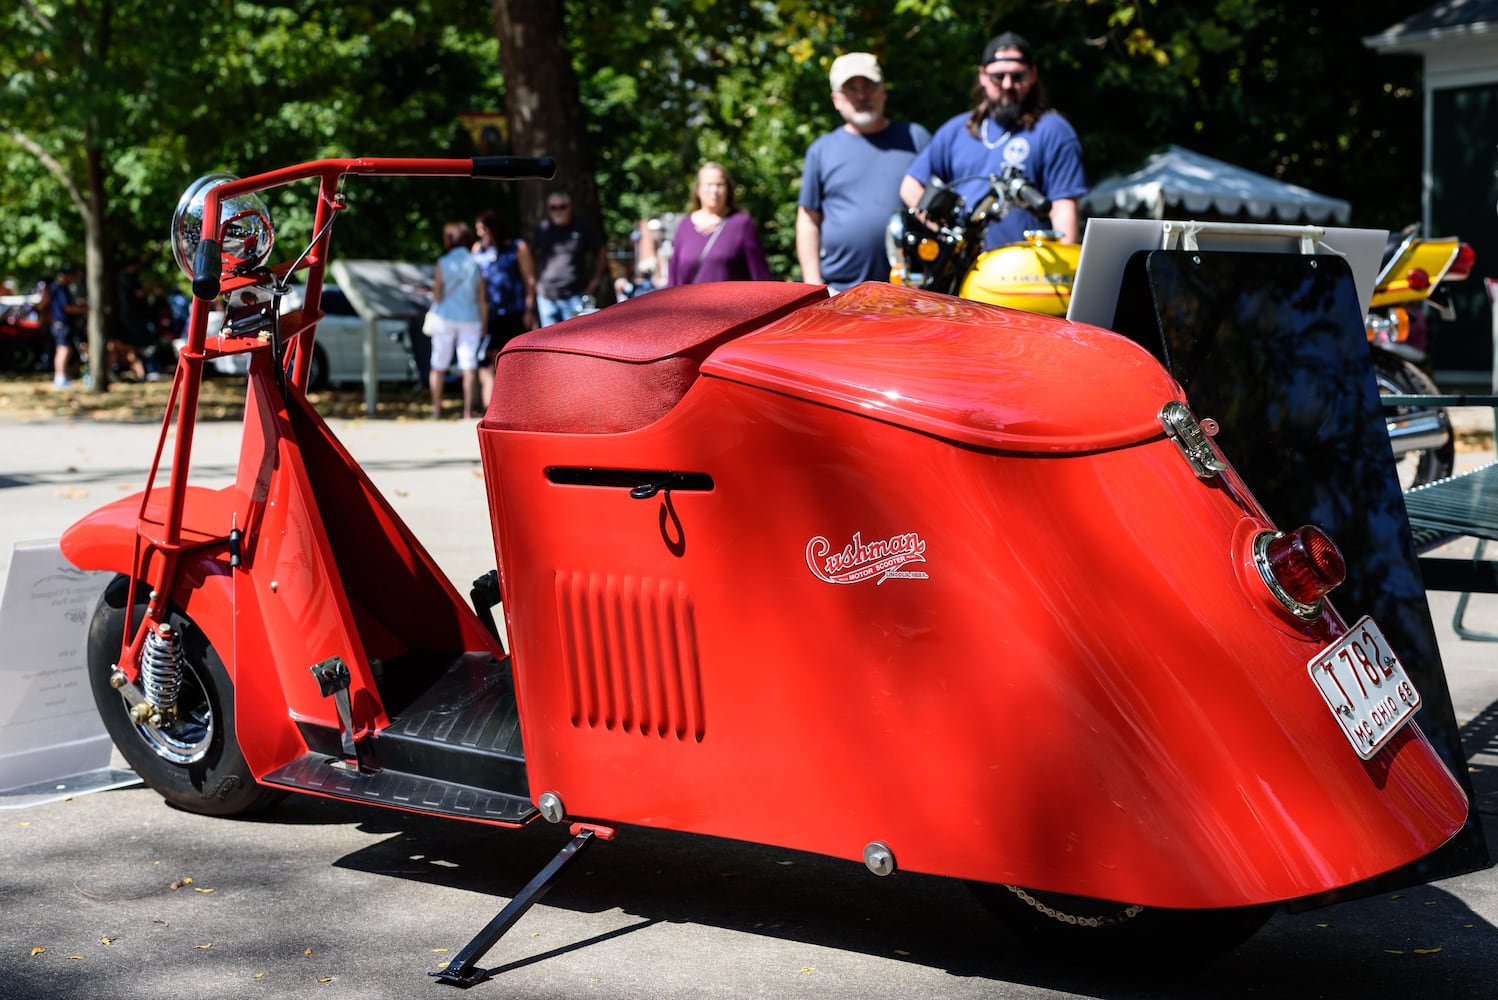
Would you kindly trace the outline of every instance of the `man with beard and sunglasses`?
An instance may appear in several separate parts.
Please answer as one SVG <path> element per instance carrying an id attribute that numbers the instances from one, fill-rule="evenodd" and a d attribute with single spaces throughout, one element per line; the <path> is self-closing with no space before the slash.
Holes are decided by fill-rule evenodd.
<path id="1" fill-rule="evenodd" d="M 992 248 L 1022 239 L 1025 230 L 1049 228 L 1059 232 L 1063 242 L 1077 243 L 1081 235 L 1076 201 L 1087 191 L 1078 136 L 1064 117 L 1049 106 L 1027 41 L 1016 33 L 1006 32 L 989 40 L 979 65 L 973 110 L 950 119 L 938 129 L 929 146 L 914 160 L 901 183 L 900 194 L 905 204 L 914 208 L 932 178 L 948 183 L 971 177 L 980 178 L 955 185 L 971 209 L 987 190 L 986 177 L 1014 164 L 1051 202 L 1050 223 L 1017 206 L 1002 220 L 988 225 L 986 246 Z"/>
<path id="2" fill-rule="evenodd" d="M 805 158 L 797 212 L 796 248 L 804 282 L 825 283 L 835 292 L 867 280 L 888 280 L 889 268 L 884 236 L 891 214 L 901 208 L 899 192 L 905 170 L 932 137 L 920 124 L 893 121 L 885 116 L 886 92 L 880 65 L 873 53 L 855 52 L 836 57 L 829 72 L 832 103 L 844 121 L 842 127 L 819 137 L 811 144 Z"/>

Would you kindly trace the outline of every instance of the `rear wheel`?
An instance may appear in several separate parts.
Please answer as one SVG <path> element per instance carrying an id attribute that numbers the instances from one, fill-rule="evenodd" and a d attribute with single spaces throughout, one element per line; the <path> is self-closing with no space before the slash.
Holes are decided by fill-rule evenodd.
<path id="1" fill-rule="evenodd" d="M 1156 964 L 1167 952 L 1173 961 L 1208 961 L 1232 950 L 1258 930 L 1274 912 L 1276 904 L 1218 909 L 1164 909 L 979 882 L 967 883 L 979 902 L 1014 934 L 1034 948 L 1075 961 L 1104 966 L 1137 968 Z"/>
<path id="2" fill-rule="evenodd" d="M 1432 414 L 1445 432 L 1444 441 L 1436 447 L 1396 452 L 1396 462 L 1402 490 L 1451 476 L 1454 469 L 1455 436 L 1450 425 L 1449 415 L 1444 408 L 1398 407 L 1386 409 L 1386 418 L 1391 424 L 1418 414 Z M 1419 367 L 1407 360 L 1379 352 L 1374 352 L 1375 375 L 1380 395 L 1439 395 L 1441 390 Z"/>
<path id="3" fill-rule="evenodd" d="M 88 634 L 88 666 L 90 686 L 101 717 L 118 750 L 143 781 L 171 803 L 189 812 L 228 816 L 264 808 L 285 796 L 283 791 L 257 786 L 235 736 L 233 688 L 221 659 L 201 631 L 187 616 L 173 612 L 168 620 L 181 639 L 183 659 L 175 717 L 159 725 L 135 722 L 128 713 L 129 703 L 109 682 L 120 652 L 127 615 L 128 578 L 119 575 L 108 585 L 96 608 Z M 138 623 L 145 605 L 138 601 L 131 621 Z M 144 595 L 144 584 L 136 592 Z"/>

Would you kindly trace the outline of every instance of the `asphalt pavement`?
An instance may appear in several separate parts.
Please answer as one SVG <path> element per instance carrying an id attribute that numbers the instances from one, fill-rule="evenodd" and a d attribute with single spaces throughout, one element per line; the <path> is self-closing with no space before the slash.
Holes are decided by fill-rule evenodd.
<path id="1" fill-rule="evenodd" d="M 1247 945 L 1201 968 L 1166 942 L 1148 975 L 1114 977 L 1038 959 L 1006 935 L 957 882 L 918 875 L 874 878 L 859 864 L 734 842 L 626 827 L 615 842 L 597 843 L 483 963 L 500 971 L 474 995 L 514 997 L 1036 998 L 1069 997 L 1482 997 L 1498 995 L 1498 873 L 1493 869 L 1302 913 L 1279 912 Z M 231 996 L 376 998 L 447 995 L 452 990 L 426 975 L 455 953 L 566 841 L 566 831 L 542 823 L 510 831 L 298 796 L 253 819 L 214 819 L 173 811 L 148 789 L 134 787 L 0 812 L 0 1000 L 62 997 L 169 998 Z M 335 421 L 336 432 L 461 590 L 494 563 L 473 425 L 456 422 Z M 13 541 L 54 537 L 91 508 L 140 488 L 156 438 L 156 426 L 49 421 L 0 424 L 0 578 L 8 571 Z M 1435 593 L 1429 599 L 1491 846 L 1498 852 L 1498 645 L 1460 640 L 1450 628 L 1455 595 Z M 195 470 L 206 485 L 230 480 L 239 425 L 200 425 Z M 1476 597 L 1467 624 L 1498 632 L 1498 597 Z M 1465 464 L 1493 458 L 1491 450 L 1462 454 Z"/>

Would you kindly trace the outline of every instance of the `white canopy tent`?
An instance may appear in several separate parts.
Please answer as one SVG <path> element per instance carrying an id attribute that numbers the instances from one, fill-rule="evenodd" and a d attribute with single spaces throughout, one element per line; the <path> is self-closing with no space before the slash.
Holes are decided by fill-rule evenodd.
<path id="1" fill-rule="evenodd" d="M 1351 205 L 1345 200 L 1331 198 L 1174 145 L 1152 156 L 1142 168 L 1125 176 L 1109 177 L 1080 200 L 1084 214 L 1097 217 L 1152 218 L 1240 218 L 1250 221 L 1347 225 Z"/>

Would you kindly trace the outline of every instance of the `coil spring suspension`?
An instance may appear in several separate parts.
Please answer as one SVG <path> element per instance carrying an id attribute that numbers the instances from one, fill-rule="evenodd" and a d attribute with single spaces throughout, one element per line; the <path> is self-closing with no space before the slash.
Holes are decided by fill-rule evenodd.
<path id="1" fill-rule="evenodd" d="M 162 718 L 169 718 L 174 714 L 182 677 L 182 653 L 180 637 L 169 623 L 163 623 L 146 635 L 141 656 L 141 684 L 146 701 L 155 706 Z"/>

